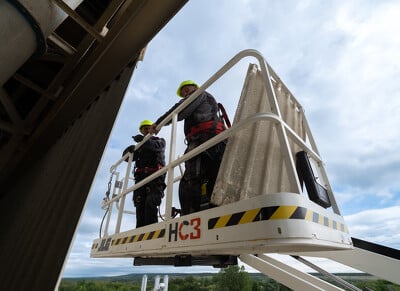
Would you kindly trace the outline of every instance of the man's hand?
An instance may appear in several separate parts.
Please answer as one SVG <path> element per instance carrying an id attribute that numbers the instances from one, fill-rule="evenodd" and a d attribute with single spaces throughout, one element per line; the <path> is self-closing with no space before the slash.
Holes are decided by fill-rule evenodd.
<path id="1" fill-rule="evenodd" d="M 153 123 L 150 129 L 150 133 L 153 134 L 157 134 L 159 131 L 156 129 L 157 125 L 156 123 Z"/>
<path id="2" fill-rule="evenodd" d="M 129 152 L 130 153 L 134 153 L 135 147 L 136 146 L 133 145 L 129 146 L 126 148 L 125 149 L 123 152 L 122 156 L 123 156 Z M 128 158 L 127 159 L 126 157 L 125 162 L 128 162 Z"/>
<path id="3" fill-rule="evenodd" d="M 131 137 L 133 138 L 135 142 L 139 143 L 140 142 L 144 139 L 144 136 L 140 134 L 136 135 Z"/>

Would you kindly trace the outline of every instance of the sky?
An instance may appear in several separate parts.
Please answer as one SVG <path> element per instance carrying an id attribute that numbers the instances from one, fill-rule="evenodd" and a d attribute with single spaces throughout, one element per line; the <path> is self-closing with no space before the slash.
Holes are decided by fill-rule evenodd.
<path id="1" fill-rule="evenodd" d="M 109 169 L 121 156 L 123 149 L 132 143 L 131 136 L 137 134 L 139 122 L 147 118 L 154 121 L 178 101 L 175 91 L 182 80 L 193 79 L 201 85 L 235 55 L 245 49 L 254 49 L 260 52 L 303 107 L 324 164 L 340 210 L 350 231 L 351 236 L 400 250 L 400 134 L 400 81 L 400 2 L 385 0 L 379 1 L 369 0 L 304 1 L 286 0 L 279 1 L 251 0 L 190 0 L 179 12 L 148 44 L 144 60 L 137 65 L 94 180 L 64 268 L 63 277 L 110 276 L 135 273 L 196 272 L 215 272 L 219 269 L 199 267 L 189 269 L 157 267 L 132 267 L 132 259 L 93 259 L 89 258 L 92 242 L 99 236 L 99 228 L 104 212 L 100 207 L 110 175 Z M 248 64 L 257 62 L 250 58 L 242 61 L 230 72 L 207 90 L 226 106 L 232 121 Z M 321 260 L 314 260 L 331 272 L 349 271 L 348 267 Z M 159 136 L 169 139 L 169 127 L 161 130 Z M 134 210 L 128 198 L 127 210 Z M 134 216 L 126 223 L 134 226 Z M 177 146 L 183 152 L 183 143 Z M 180 132 L 177 139 L 184 140 Z"/>

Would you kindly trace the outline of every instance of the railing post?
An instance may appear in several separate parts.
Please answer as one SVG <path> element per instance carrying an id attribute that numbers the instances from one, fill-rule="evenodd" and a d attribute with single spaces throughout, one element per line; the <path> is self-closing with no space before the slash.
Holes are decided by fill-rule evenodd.
<path id="1" fill-rule="evenodd" d="M 166 220 L 167 220 L 171 218 L 172 204 L 173 193 L 174 177 L 174 168 L 171 163 L 175 160 L 176 137 L 177 117 L 177 113 L 176 113 L 172 115 L 171 132 L 170 145 L 169 162 L 167 166 L 168 168 L 167 174 L 168 172 L 167 189 L 166 197 L 165 212 L 165 216 Z"/>
<path id="2" fill-rule="evenodd" d="M 123 191 L 122 191 L 124 194 L 128 186 L 129 178 L 131 172 L 131 168 L 133 156 L 132 152 L 131 154 L 130 152 L 128 160 L 128 164 L 126 170 L 123 186 Z M 125 199 L 126 195 L 123 195 L 121 198 L 120 206 L 118 212 L 118 216 L 116 226 L 115 233 L 119 233 L 121 225 L 122 217 L 124 210 Z M 115 201 L 116 205 L 118 202 L 119 201 Z"/>

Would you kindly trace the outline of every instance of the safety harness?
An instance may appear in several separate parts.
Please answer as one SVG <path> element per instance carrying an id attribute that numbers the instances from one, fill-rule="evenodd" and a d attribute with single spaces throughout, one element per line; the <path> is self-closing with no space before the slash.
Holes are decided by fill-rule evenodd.
<path id="1" fill-rule="evenodd" d="M 186 136 L 186 141 L 191 141 L 192 137 L 200 133 L 213 133 L 218 134 L 225 130 L 225 127 L 223 123 L 219 121 L 215 122 L 213 119 L 209 121 L 199 123 L 195 126 L 191 127 L 189 132 Z"/>
<path id="2" fill-rule="evenodd" d="M 220 119 L 224 121 L 227 128 L 229 128 L 231 127 L 231 123 L 224 107 L 221 103 L 218 103 L 219 117 Z"/>
<path id="3" fill-rule="evenodd" d="M 218 116 L 216 120 L 212 120 L 199 123 L 195 126 L 191 127 L 189 132 L 186 136 L 186 140 L 189 141 L 196 135 L 200 133 L 209 133 L 218 134 L 225 130 L 227 128 L 231 127 L 231 124 L 225 109 L 221 103 L 218 103 Z"/>
<path id="4" fill-rule="evenodd" d="M 156 166 L 158 167 L 149 167 L 135 168 L 135 173 L 143 173 L 148 174 L 146 173 L 151 173 L 155 172 L 163 167 L 160 163 Z"/>

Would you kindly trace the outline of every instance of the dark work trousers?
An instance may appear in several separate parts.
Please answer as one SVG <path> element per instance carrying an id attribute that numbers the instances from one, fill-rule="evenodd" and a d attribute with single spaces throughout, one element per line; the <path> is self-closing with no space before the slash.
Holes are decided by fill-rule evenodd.
<path id="1" fill-rule="evenodd" d="M 205 196 L 202 197 L 202 191 L 206 190 L 206 205 L 209 206 L 209 202 L 212 194 L 225 148 L 226 142 L 223 141 L 204 152 L 185 162 L 185 171 L 179 185 L 179 198 L 181 207 L 182 215 L 185 215 L 205 209 L 203 205 Z M 188 142 L 187 148 L 184 153 L 186 153 L 212 137 L 207 137 L 205 138 L 201 138 Z"/>
<path id="2" fill-rule="evenodd" d="M 135 190 L 133 196 L 133 201 L 136 208 L 136 228 L 158 222 L 158 207 L 161 203 L 161 200 L 164 195 L 163 192 L 166 186 L 164 182 L 166 176 L 162 176 Z M 152 174 L 152 173 L 145 174 L 135 173 L 135 183 L 139 182 L 148 176 Z"/>

